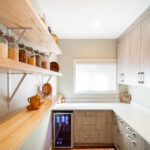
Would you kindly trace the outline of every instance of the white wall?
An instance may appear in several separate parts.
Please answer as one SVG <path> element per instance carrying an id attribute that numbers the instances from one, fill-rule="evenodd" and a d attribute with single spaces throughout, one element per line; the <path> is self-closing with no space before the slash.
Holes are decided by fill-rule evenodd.
<path id="1" fill-rule="evenodd" d="M 37 127 L 30 136 L 21 147 L 20 150 L 49 150 L 49 149 L 51 146 L 51 122 L 50 120 L 51 116 L 49 113 Z"/>
<path id="2" fill-rule="evenodd" d="M 150 88 L 143 87 L 129 86 L 128 87 L 128 93 L 132 94 L 131 95 L 132 102 L 134 102 L 140 105 L 150 109 Z"/>
<path id="3" fill-rule="evenodd" d="M 63 95 L 65 98 L 70 99 L 77 99 L 82 98 L 83 100 L 89 98 L 95 99 L 104 98 L 104 99 L 111 98 L 117 98 L 118 96 L 119 95 L 111 94 L 74 94 L 73 91 L 73 60 L 76 59 L 116 59 L 116 40 L 96 40 L 98 39 L 91 40 L 87 39 L 83 40 L 69 39 L 63 39 L 59 40 L 59 45 L 63 53 L 63 55 L 62 56 L 58 56 L 58 60 L 60 67 L 60 72 L 64 73 L 62 77 L 58 79 L 58 93 Z"/>
<path id="4" fill-rule="evenodd" d="M 7 103 L 7 74 L 0 73 L 0 117 L 1 117 L 8 114 L 17 109 L 21 107 L 25 107 L 28 105 L 27 98 L 36 94 L 37 94 L 39 85 L 41 87 L 43 83 L 44 83 L 47 81 L 48 77 L 43 77 L 43 79 L 41 75 L 32 75 L 28 74 L 24 80 L 21 86 L 18 90 L 16 94 L 12 100 L 10 104 L 10 108 L 8 110 Z M 32 150 L 37 150 L 37 143 L 39 144 L 38 146 L 38 150 L 43 150 L 44 145 L 47 144 L 47 145 L 51 143 L 48 141 L 49 143 L 46 143 L 47 134 L 47 130 L 49 126 L 49 123 L 50 117 L 46 117 L 40 124 L 37 130 L 35 130 L 33 134 L 29 138 L 22 147 L 21 149 L 25 150 L 29 150 L 28 147 L 32 147 Z M 11 89 L 10 93 L 12 94 L 17 84 L 22 76 L 23 75 L 18 75 L 14 74 L 9 76 L 11 76 L 10 83 L 11 81 Z M 56 95 L 57 93 L 57 77 L 52 77 L 50 81 L 51 85 L 52 83 L 53 90 L 52 95 Z M 53 61 L 57 60 L 57 57 L 54 55 L 51 56 L 51 61 Z M 0 25 L 0 29 L 2 29 L 6 31 L 6 29 L 4 26 Z M 26 44 L 26 42 L 22 40 L 22 42 Z M 35 140 L 32 139 L 37 139 Z"/>

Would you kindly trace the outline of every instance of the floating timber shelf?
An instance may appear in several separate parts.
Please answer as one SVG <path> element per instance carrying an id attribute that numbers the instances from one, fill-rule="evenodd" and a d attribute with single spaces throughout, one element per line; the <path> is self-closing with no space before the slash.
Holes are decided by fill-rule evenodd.
<path id="1" fill-rule="evenodd" d="M 0 73 L 4 73 L 17 74 L 25 74 L 23 73 L 30 74 L 39 74 L 48 76 L 52 75 L 50 76 L 62 76 L 62 73 L 60 73 L 48 70 L 49 69 L 44 69 L 39 67 L 33 66 L 25 63 L 19 62 L 17 62 L 13 60 L 4 58 L 0 58 Z"/>
<path id="2" fill-rule="evenodd" d="M 29 111 L 24 108 L 19 109 L 6 116 L 1 118 L 0 121 L 0 150 L 16 150 L 20 148 L 20 147 L 26 140 L 34 130 L 37 126 L 45 117 L 47 115 L 50 113 L 52 105 L 53 105 L 53 100 L 48 98 L 47 98 L 43 100 L 44 104 L 43 103 L 39 110 Z"/>
<path id="3" fill-rule="evenodd" d="M 24 40 L 31 44 L 36 46 L 42 52 L 52 52 L 56 54 L 61 54 L 61 51 L 50 33 L 49 32 L 46 26 L 42 21 L 40 17 L 37 13 L 29 0 L 0 0 L 0 23 L 4 25 L 8 28 L 21 28 L 25 29 L 26 28 L 30 28 L 33 30 L 26 31 L 26 32 L 23 37 Z M 22 31 L 18 30 L 14 30 L 14 34 L 15 33 L 20 36 L 21 32 Z"/>

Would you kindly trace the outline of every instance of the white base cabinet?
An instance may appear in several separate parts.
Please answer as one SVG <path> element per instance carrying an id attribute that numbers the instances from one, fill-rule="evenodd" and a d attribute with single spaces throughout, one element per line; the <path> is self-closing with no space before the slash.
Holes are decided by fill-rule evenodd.
<path id="1" fill-rule="evenodd" d="M 113 142 L 117 150 L 150 150 L 150 148 L 149 144 L 146 143 L 131 127 L 118 116 L 116 115 L 114 115 L 113 132 Z"/>

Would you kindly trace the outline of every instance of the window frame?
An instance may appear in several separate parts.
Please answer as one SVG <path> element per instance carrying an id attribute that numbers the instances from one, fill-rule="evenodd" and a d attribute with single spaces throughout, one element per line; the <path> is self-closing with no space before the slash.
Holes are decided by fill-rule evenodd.
<path id="1" fill-rule="evenodd" d="M 92 95 L 97 94 L 118 94 L 118 90 L 117 77 L 117 59 L 74 59 L 73 62 L 73 94 L 94 94 Z M 89 63 L 93 63 L 96 62 L 94 63 L 103 62 L 115 62 L 116 64 L 116 70 L 115 68 L 116 74 L 116 90 L 114 91 L 104 91 L 106 92 L 102 91 L 98 91 L 92 92 L 91 91 L 79 92 L 75 90 L 75 80 L 76 76 L 75 78 L 76 68 L 76 64 L 77 62 L 81 63 L 85 63 L 85 62 Z"/>

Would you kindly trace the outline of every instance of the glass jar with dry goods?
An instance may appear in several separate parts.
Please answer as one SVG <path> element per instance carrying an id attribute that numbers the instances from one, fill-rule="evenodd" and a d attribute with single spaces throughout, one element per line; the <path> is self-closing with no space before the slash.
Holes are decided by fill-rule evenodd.
<path id="1" fill-rule="evenodd" d="M 32 47 L 27 47 L 28 53 L 28 64 L 35 66 L 33 65 L 35 65 L 35 55 L 34 51 Z"/>
<path id="2" fill-rule="evenodd" d="M 47 69 L 49 69 L 49 56 L 44 53 L 40 54 L 42 55 L 42 64 L 41 62 L 42 68 Z"/>
<path id="3" fill-rule="evenodd" d="M 35 59 L 36 65 L 37 67 L 41 67 L 41 56 L 38 50 L 35 50 Z"/>
<path id="4" fill-rule="evenodd" d="M 0 57 L 7 58 L 8 58 L 8 43 L 7 39 L 6 39 L 3 31 L 1 29 L 0 32 Z"/>
<path id="5" fill-rule="evenodd" d="M 25 47 L 24 44 L 19 44 L 19 61 L 25 63 L 27 63 L 27 52 Z"/>
<path id="6" fill-rule="evenodd" d="M 15 61 L 19 61 L 19 49 L 16 39 L 12 36 L 6 36 L 6 37 L 8 41 L 8 58 L 15 60 Z"/>

